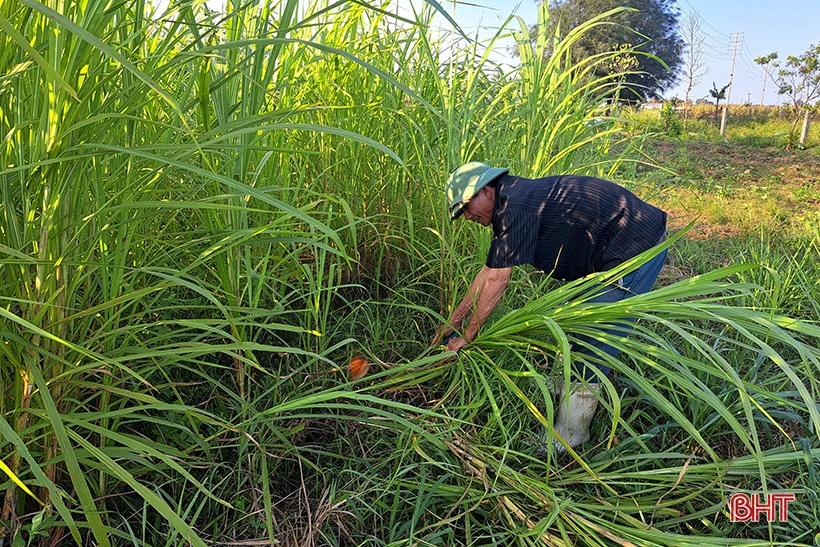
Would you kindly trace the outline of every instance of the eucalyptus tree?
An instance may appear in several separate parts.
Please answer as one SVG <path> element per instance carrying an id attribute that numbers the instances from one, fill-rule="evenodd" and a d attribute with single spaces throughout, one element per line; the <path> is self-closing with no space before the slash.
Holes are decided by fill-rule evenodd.
<path id="1" fill-rule="evenodd" d="M 633 48 L 640 65 L 626 76 L 625 83 L 629 91 L 621 97 L 627 100 L 641 100 L 659 95 L 674 84 L 678 79 L 683 60 L 684 43 L 678 33 L 680 12 L 674 0 L 629 0 L 625 2 L 617 0 L 549 0 L 550 29 L 559 29 L 560 33 L 565 34 L 585 22 L 616 8 L 630 8 L 610 15 L 608 19 L 609 24 L 598 27 L 585 34 L 572 48 L 576 58 L 617 51 L 625 44 L 636 44 Z"/>

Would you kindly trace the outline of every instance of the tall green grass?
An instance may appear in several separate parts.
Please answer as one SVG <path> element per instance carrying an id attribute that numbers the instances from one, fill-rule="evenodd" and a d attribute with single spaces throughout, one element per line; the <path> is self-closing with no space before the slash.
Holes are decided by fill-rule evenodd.
<path id="1" fill-rule="evenodd" d="M 720 517 L 724 477 L 746 477 L 730 485 L 752 489 L 789 477 L 788 488 L 811 489 L 817 443 L 792 433 L 793 446 L 783 442 L 783 418 L 816 431 L 816 327 L 737 299 L 770 294 L 764 280 L 718 281 L 759 271 L 740 267 L 693 280 L 621 307 L 566 310 L 562 301 L 600 278 L 552 291 L 535 274 L 516 278 L 508 305 L 517 307 L 538 288 L 547 294 L 499 318 L 458 362 L 443 364 L 438 350 L 424 347 L 486 248 L 487 236 L 446 218 L 439 185 L 449 170 L 468 160 L 486 160 L 530 176 L 570 172 L 616 176 L 625 158 L 611 152 L 634 144 L 599 109 L 618 80 L 591 79 L 592 67 L 606 58 L 571 59 L 571 41 L 607 22 L 606 16 L 565 35 L 531 37 L 524 21 L 498 31 L 516 35 L 522 66 L 508 73 L 491 61 L 495 40 L 481 46 L 454 29 L 454 40 L 431 35 L 431 20 L 443 7 L 432 1 L 409 20 L 389 4 L 229 1 L 221 14 L 197 2 L 175 2 L 162 13 L 148 3 L 12 1 L 0 4 L 0 179 L 3 195 L 0 242 L 2 396 L 0 402 L 5 499 L 0 534 L 19 543 L 119 545 L 200 545 L 248 541 L 293 544 L 367 544 L 586 543 L 618 541 L 665 544 L 684 540 L 662 533 L 744 535 Z M 625 313 L 642 317 L 617 377 L 604 396 L 613 421 L 597 433 L 614 447 L 588 459 L 537 461 L 528 442 L 552 419 L 543 371 L 561 372 L 548 361 L 564 335 Z M 347 380 L 345 364 L 354 352 L 364 352 L 374 363 L 371 375 L 356 384 Z M 749 531 L 749 537 L 786 538 L 793 528 Z M 720 449 L 724 436 L 744 454 L 735 464 Z M 810 498 L 800 498 L 801 521 L 817 517 Z M 698 478 L 680 489 L 675 480 L 685 468 Z M 544 6 L 538 15 L 541 30 L 550 14 Z M 638 480 L 651 467 L 658 480 Z M 713 323 L 726 332 L 714 338 Z"/>

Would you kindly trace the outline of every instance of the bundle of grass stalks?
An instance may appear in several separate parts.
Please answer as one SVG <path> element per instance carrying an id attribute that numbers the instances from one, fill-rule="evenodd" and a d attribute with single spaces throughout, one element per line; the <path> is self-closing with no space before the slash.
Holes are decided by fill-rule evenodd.
<path id="1" fill-rule="evenodd" d="M 0 294 L 2 382 L 0 421 L 4 499 L 0 535 L 16 544 L 143 545 L 273 544 L 624 544 L 739 543 L 741 537 L 812 542 L 794 523 L 816 523 L 817 440 L 805 432 L 816 431 L 817 327 L 741 301 L 762 292 L 731 277 L 755 271 L 738 267 L 687 281 L 619 307 L 567 309 L 564 300 L 597 280 L 550 289 L 526 276 L 515 280 L 511 307 L 541 288 L 529 304 L 500 317 L 459 360 L 447 364 L 425 343 L 463 285 L 487 239 L 463 225 L 450 225 L 441 202 L 441 182 L 447 171 L 472 158 L 506 164 L 525 176 L 572 172 L 616 177 L 636 144 L 598 110 L 620 79 L 593 79 L 591 67 L 607 58 L 571 59 L 572 41 L 607 22 L 606 15 L 563 36 L 543 35 L 548 11 L 542 6 L 536 40 L 523 20 L 498 31 L 515 33 L 522 65 L 510 73 L 490 61 L 496 40 L 477 45 L 453 26 L 453 37 L 432 37 L 430 20 L 444 9 L 432 1 L 410 19 L 390 4 L 229 1 L 222 12 L 195 1 L 169 4 L 12 0 L 0 4 L 0 188 Z M 566 333 L 587 332 L 592 323 L 627 315 L 642 319 L 624 351 L 603 401 L 609 413 L 597 433 L 608 447 L 562 460 L 533 458 L 529 439 L 552 421 L 544 373 L 562 372 L 543 357 L 565 348 Z M 749 490 L 780 488 L 800 492 L 790 523 L 738 527 L 728 522 L 722 504 L 728 487 Z M 349 381 L 345 364 L 360 351 L 370 364 L 367 376 Z"/>

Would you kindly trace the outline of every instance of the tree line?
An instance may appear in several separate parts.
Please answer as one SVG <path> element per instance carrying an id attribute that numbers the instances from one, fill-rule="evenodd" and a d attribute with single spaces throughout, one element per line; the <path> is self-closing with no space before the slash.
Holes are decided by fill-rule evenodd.
<path id="1" fill-rule="evenodd" d="M 701 82 L 707 71 L 703 22 L 697 11 L 682 13 L 674 0 L 549 0 L 550 29 L 566 35 L 586 21 L 620 7 L 630 8 L 607 17 L 608 24 L 598 27 L 595 32 L 586 33 L 572 48 L 576 59 L 618 53 L 609 63 L 604 63 L 596 69 L 600 74 L 625 72 L 617 98 L 626 101 L 641 101 L 662 97 L 663 93 L 682 81 L 686 87 L 684 102 L 689 103 L 691 90 Z M 767 83 L 773 84 L 779 95 L 783 96 L 796 108 L 808 106 L 820 100 L 820 44 L 810 46 L 805 53 L 788 55 L 781 63 L 777 51 L 754 59 L 764 72 L 762 97 Z M 716 82 L 709 94 L 717 104 L 726 97 L 730 83 Z"/>

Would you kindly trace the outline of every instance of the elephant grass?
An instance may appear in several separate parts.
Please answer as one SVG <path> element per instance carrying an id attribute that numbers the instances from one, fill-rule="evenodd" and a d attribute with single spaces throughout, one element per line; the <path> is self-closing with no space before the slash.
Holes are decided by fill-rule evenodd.
<path id="1" fill-rule="evenodd" d="M 439 184 L 447 171 L 470 158 L 505 163 L 530 177 L 565 172 L 616 176 L 629 158 L 611 150 L 638 146 L 600 108 L 619 78 L 592 78 L 592 67 L 606 58 L 570 59 L 571 41 L 608 24 L 604 16 L 557 40 L 543 34 L 549 12 L 542 7 L 536 42 L 516 19 L 521 68 L 508 74 L 454 25 L 458 45 L 429 37 L 428 26 L 441 5 L 432 1 L 411 20 L 369 3 L 228 2 L 223 14 L 194 2 L 174 3 L 162 13 L 148 3 L 14 1 L 0 4 L 1 135 L 0 295 L 2 380 L 0 419 L 5 496 L 1 532 L 18 542 L 155 545 L 257 542 L 297 544 L 627 544 L 710 543 L 811 538 L 793 533 L 792 524 L 740 530 L 726 522 L 722 503 L 726 488 L 816 489 L 816 425 L 817 328 L 812 317 L 788 318 L 778 310 L 808 277 L 739 266 L 708 273 L 615 306 L 565 305 L 604 277 L 554 288 L 531 277 L 515 279 L 508 306 L 459 360 L 426 346 L 488 244 L 486 234 L 446 220 Z M 535 459 L 529 441 L 551 426 L 552 408 L 545 373 L 563 372 L 545 359 L 566 348 L 567 333 L 591 333 L 590 325 L 626 316 L 640 319 L 631 339 L 613 338 L 624 354 L 602 398 L 609 416 L 601 450 L 582 457 Z M 357 383 L 348 381 L 345 365 L 354 351 L 372 358 L 374 372 Z M 808 495 L 795 502 L 795 521 L 816 523 L 816 503 Z M 739 457 L 726 454 L 726 438 Z"/>

